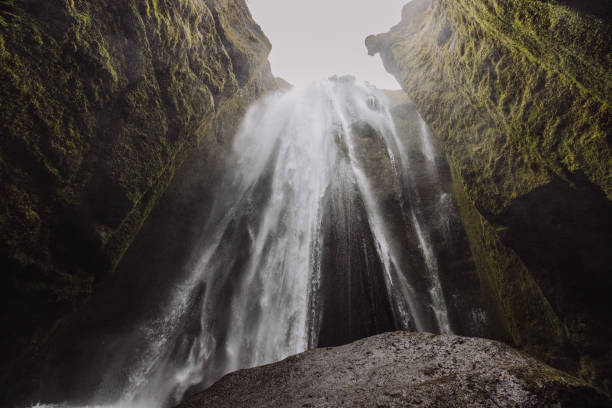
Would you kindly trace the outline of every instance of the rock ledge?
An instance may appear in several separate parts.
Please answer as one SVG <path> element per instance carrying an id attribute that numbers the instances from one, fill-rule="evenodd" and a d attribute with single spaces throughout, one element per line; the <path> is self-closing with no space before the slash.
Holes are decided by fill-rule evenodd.
<path id="1" fill-rule="evenodd" d="M 371 337 L 341 347 L 312 350 L 274 364 L 236 372 L 226 376 L 206 391 L 184 402 L 178 408 L 223 407 L 335 407 L 339 406 L 394 407 L 418 406 L 431 407 L 611 407 L 611 401 L 580 380 L 546 365 L 501 343 L 483 339 L 421 333 L 394 332 Z"/>

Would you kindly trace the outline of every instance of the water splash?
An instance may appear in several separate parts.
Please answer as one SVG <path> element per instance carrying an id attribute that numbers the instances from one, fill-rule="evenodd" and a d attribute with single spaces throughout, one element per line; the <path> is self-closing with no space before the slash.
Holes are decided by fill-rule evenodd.
<path id="1" fill-rule="evenodd" d="M 433 163 L 435 160 L 435 150 L 431 138 L 431 134 L 427 125 L 420 115 L 418 115 L 422 148 L 423 153 L 429 162 Z"/>
<path id="2" fill-rule="evenodd" d="M 195 252 L 188 277 L 170 289 L 163 316 L 143 324 L 135 332 L 143 338 L 144 349 L 135 350 L 124 368 L 130 373 L 126 382 L 119 387 L 110 379 L 92 399 L 91 407 L 142 408 L 166 407 L 178 403 L 186 393 L 208 386 L 225 374 L 238 369 L 274 362 L 317 345 L 319 315 L 324 307 L 318 300 L 322 274 L 343 272 L 323 270 L 321 256 L 326 225 L 333 222 L 325 216 L 327 206 L 337 205 L 337 212 L 345 211 L 341 204 L 350 191 L 356 191 L 365 208 L 367 227 L 371 233 L 397 328 L 447 333 L 451 332 L 435 255 L 425 222 L 419 211 L 420 201 L 407 151 L 396 131 L 384 93 L 354 80 L 342 78 L 315 83 L 306 88 L 271 95 L 251 106 L 236 136 L 224 179 L 217 189 L 211 216 L 202 230 L 201 246 Z M 422 122 L 423 155 L 431 161 L 434 157 L 430 135 Z M 411 237 L 419 253 L 405 252 Z M 390 200 L 397 204 L 398 212 L 388 211 Z M 384 177 L 380 177 L 380 162 L 385 165 Z M 379 156 L 372 156 L 377 146 L 381 147 Z"/>

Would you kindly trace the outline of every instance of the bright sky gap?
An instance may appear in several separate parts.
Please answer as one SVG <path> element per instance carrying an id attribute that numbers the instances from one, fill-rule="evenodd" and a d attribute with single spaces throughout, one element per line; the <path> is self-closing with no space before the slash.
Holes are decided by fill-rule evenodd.
<path id="1" fill-rule="evenodd" d="M 246 0 L 255 20 L 262 28 L 270 40 L 273 46 L 270 59 L 274 74 L 297 86 L 303 86 L 315 80 L 327 78 L 335 74 L 340 75 L 350 74 L 369 82 L 382 89 L 400 89 L 396 80 L 385 71 L 380 58 L 368 56 L 364 42 L 367 35 L 385 32 L 398 23 L 401 9 L 407 0 L 318 0 Z"/>

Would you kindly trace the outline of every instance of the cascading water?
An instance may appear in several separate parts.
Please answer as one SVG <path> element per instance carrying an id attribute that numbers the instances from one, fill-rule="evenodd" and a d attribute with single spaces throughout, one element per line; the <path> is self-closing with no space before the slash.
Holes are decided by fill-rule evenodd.
<path id="1" fill-rule="evenodd" d="M 385 93 L 351 79 L 341 78 L 315 83 L 308 87 L 271 95 L 256 103 L 249 110 L 234 141 L 233 154 L 228 160 L 224 179 L 217 189 L 212 213 L 202 231 L 201 245 L 194 254 L 189 274 L 182 282 L 170 288 L 163 315 L 142 325 L 137 331 L 145 336 L 145 346 L 131 352 L 120 371 L 129 373 L 123 385 L 103 384 L 90 406 L 136 407 L 166 407 L 176 403 L 187 393 L 208 386 L 229 371 L 277 361 L 317 345 L 326 304 L 321 287 L 327 276 L 346 273 L 351 286 L 351 272 L 360 259 L 365 259 L 365 279 L 374 279 L 376 270 L 390 307 L 394 328 L 447 333 L 451 332 L 434 249 L 420 208 L 421 202 L 407 150 L 396 131 Z M 327 269 L 330 252 L 330 236 L 347 244 L 336 245 L 344 260 L 333 260 L 342 270 Z M 433 161 L 433 152 L 426 126 L 422 123 L 423 155 Z M 357 226 L 362 233 L 354 243 Z M 361 220 L 359 226 L 353 222 L 359 215 Z"/>

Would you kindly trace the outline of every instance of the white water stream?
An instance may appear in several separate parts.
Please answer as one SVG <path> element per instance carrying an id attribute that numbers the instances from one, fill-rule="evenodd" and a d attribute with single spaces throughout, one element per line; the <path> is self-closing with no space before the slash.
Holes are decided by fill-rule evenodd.
<path id="1" fill-rule="evenodd" d="M 171 293 L 163 309 L 166 313 L 136 329 L 143 337 L 143 348 L 136 351 L 136 363 L 129 368 L 128 380 L 119 390 L 102 384 L 98 395 L 92 396 L 90 407 L 157 408 L 172 406 L 194 387 L 208 386 L 227 372 L 277 361 L 316 345 L 318 305 L 312 301 L 320 286 L 320 274 L 343 272 L 322 270 L 320 252 L 325 224 L 324 214 L 333 182 L 336 189 L 351 188 L 359 193 L 367 214 L 367 221 L 384 274 L 384 281 L 397 327 L 449 333 L 450 328 L 435 255 L 426 226 L 418 210 L 419 200 L 406 150 L 396 131 L 384 93 L 354 80 L 319 81 L 308 87 L 271 95 L 256 103 L 249 110 L 236 136 L 224 179 L 217 189 L 212 213 L 202 232 L 202 243 L 196 253 L 187 279 L 166 289 Z M 367 124 L 385 148 L 396 184 L 401 186 L 400 202 L 403 220 L 416 237 L 426 271 L 409 270 L 391 232 L 393 220 L 382 209 L 383 205 L 371 176 L 373 172 L 358 154 L 358 142 L 354 130 L 357 122 Z M 426 125 L 422 122 L 423 155 L 433 161 L 433 151 Z M 428 293 L 418 293 L 413 281 L 417 274 L 426 277 Z"/>

